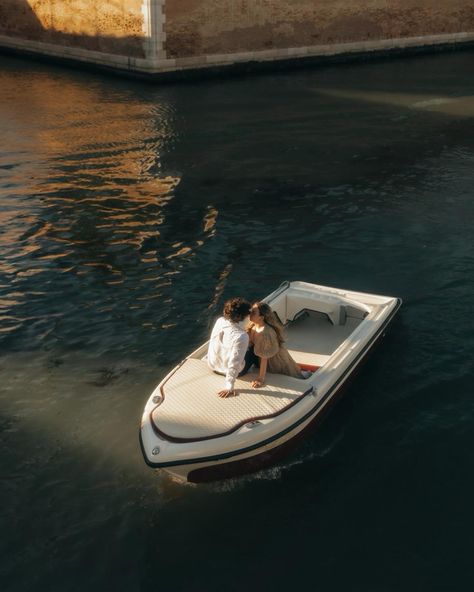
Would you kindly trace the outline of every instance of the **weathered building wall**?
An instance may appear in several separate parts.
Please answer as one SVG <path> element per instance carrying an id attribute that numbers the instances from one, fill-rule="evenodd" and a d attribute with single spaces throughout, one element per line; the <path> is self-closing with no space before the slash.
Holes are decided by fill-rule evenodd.
<path id="1" fill-rule="evenodd" d="M 144 15 L 142 11 L 143 0 L 0 0 L 0 35 L 45 43 L 115 54 L 140 57 L 144 56 Z"/>
<path id="2" fill-rule="evenodd" d="M 474 32 L 474 0 L 166 0 L 166 44 L 167 56 L 176 58 L 291 48 L 427 36 L 453 33 Z"/>
<path id="3" fill-rule="evenodd" d="M 362 54 L 390 50 L 410 50 L 414 48 L 474 42 L 474 0 L 0 0 L 0 47 L 15 52 L 42 55 L 146 75 L 154 75 L 181 70 L 228 66 L 232 64 L 315 57 L 324 59 L 343 54 Z"/>

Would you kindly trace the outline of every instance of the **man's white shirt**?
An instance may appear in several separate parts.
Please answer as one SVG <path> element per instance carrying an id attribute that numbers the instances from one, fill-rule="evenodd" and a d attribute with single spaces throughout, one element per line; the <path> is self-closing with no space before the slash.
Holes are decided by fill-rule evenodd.
<path id="1" fill-rule="evenodd" d="M 212 370 L 221 374 L 225 375 L 225 389 L 229 390 L 233 390 L 235 381 L 239 373 L 243 370 L 245 362 L 245 355 L 247 351 L 249 342 L 249 337 L 245 331 L 238 323 L 227 320 L 222 317 L 216 321 L 211 334 L 207 357 L 209 366 Z"/>

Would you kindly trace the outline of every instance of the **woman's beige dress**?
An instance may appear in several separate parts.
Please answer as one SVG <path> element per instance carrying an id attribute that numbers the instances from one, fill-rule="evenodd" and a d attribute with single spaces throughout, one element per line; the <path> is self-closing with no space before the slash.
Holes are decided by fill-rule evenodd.
<path id="1" fill-rule="evenodd" d="M 297 378 L 302 378 L 301 371 L 284 346 L 279 344 L 275 330 L 271 327 L 265 324 L 265 328 L 259 333 L 252 330 L 252 335 L 254 346 L 254 353 L 261 358 L 267 358 L 267 371 L 271 373 L 288 375 Z"/>

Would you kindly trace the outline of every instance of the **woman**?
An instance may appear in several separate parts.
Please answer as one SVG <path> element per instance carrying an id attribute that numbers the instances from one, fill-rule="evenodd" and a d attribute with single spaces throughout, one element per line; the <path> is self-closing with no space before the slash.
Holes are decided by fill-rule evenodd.
<path id="1" fill-rule="evenodd" d="M 296 363 L 283 345 L 284 340 L 283 335 L 283 328 L 268 304 L 261 302 L 255 302 L 250 309 L 250 324 L 247 331 L 249 335 L 250 346 L 259 360 L 259 377 L 251 383 L 254 388 L 261 387 L 264 383 L 267 370 L 272 373 L 288 375 L 297 378 L 304 378 L 304 376 Z"/>

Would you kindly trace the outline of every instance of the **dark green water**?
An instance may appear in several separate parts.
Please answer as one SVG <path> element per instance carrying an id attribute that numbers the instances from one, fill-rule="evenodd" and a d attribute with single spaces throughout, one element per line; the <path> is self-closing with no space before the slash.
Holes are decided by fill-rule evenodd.
<path id="1" fill-rule="evenodd" d="M 8 59 L 0 59 L 0 287 L 1 591 L 282 590 L 306 587 L 325 592 L 466 591 L 473 588 L 472 551 L 474 480 L 473 316 L 474 260 L 474 52 L 459 53 L 182 85 L 152 86 Z M 282 464 L 252 476 L 205 486 L 179 486 L 145 466 L 138 445 L 138 425 L 145 400 L 166 371 L 205 339 L 224 299 L 239 293 L 252 299 L 266 296 L 286 278 L 403 297 L 404 304 L 388 335 L 325 422 Z"/>

